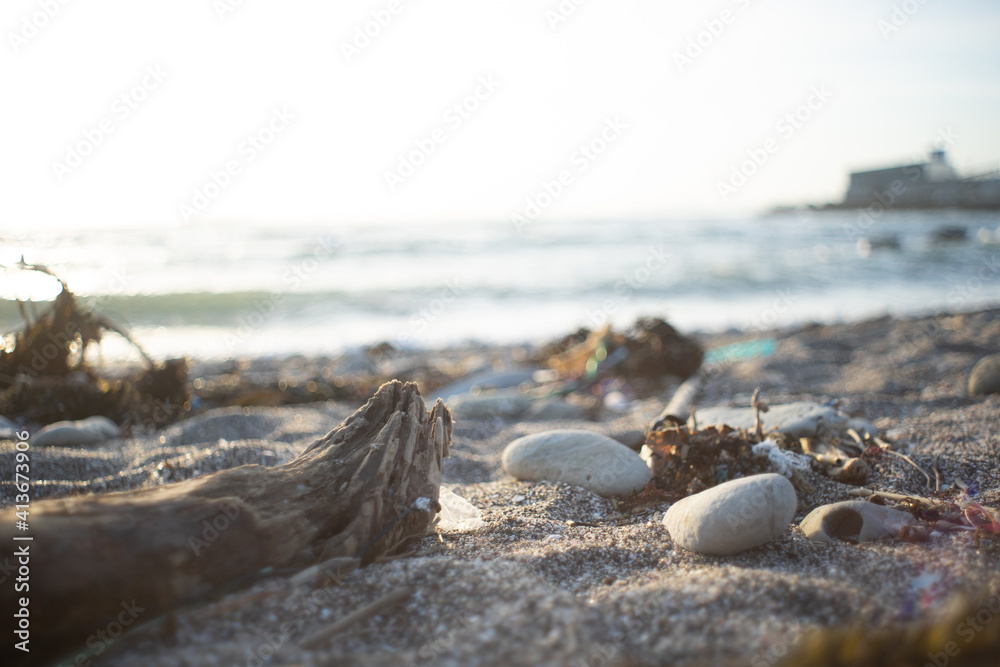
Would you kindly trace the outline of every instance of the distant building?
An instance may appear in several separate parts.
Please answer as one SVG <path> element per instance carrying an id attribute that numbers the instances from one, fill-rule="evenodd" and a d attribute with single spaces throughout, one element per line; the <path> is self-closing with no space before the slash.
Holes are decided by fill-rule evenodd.
<path id="1" fill-rule="evenodd" d="M 1000 175 L 995 172 L 971 177 L 961 178 L 948 162 L 944 151 L 933 151 L 929 162 L 851 173 L 849 186 L 843 201 L 838 207 L 847 208 L 862 208 L 875 204 L 898 208 L 965 208 L 1000 209 Z"/>

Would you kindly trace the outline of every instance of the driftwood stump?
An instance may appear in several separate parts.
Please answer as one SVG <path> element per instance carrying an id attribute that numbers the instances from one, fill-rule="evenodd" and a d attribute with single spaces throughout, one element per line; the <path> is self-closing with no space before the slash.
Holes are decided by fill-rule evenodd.
<path id="1" fill-rule="evenodd" d="M 160 612 L 194 599 L 220 585 L 267 567 L 311 562 L 336 556 L 362 556 L 365 563 L 396 548 L 407 538 L 426 531 L 438 506 L 442 458 L 448 454 L 453 429 L 449 409 L 439 400 L 428 414 L 415 384 L 395 381 L 383 385 L 367 404 L 292 461 L 277 467 L 249 465 L 158 488 L 121 493 L 40 501 L 31 505 L 31 542 L 12 542 L 13 516 L 7 516 L 1 537 L 7 545 L 30 544 L 31 566 L 30 606 L 33 650 L 83 646 L 87 638 L 120 616 L 124 607 L 143 609 L 139 623 L 152 619 Z M 7 584 L 1 589 L 6 609 L 11 609 L 18 594 Z"/>

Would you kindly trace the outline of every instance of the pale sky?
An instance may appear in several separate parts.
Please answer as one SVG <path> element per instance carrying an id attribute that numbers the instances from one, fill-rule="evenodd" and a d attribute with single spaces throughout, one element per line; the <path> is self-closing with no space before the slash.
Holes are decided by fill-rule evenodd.
<path id="1" fill-rule="evenodd" d="M 1000 5 L 994 1 L 744 0 L 690 3 L 611 0 L 475 2 L 471 0 L 346 2 L 238 0 L 178 0 L 170 2 L 7 0 L 0 11 L 0 85 L 7 95 L 2 112 L 0 231 L 36 226 L 134 226 L 246 222 L 266 224 L 444 220 L 460 222 L 506 221 L 516 214 L 553 219 L 745 214 L 776 204 L 839 200 L 850 170 L 918 159 L 936 142 L 945 141 L 953 164 L 962 171 L 994 169 L 1000 161 Z M 749 154 L 762 161 L 744 181 L 730 178 Z M 719 183 L 741 183 L 723 198 Z M 528 200 L 545 205 L 532 212 Z"/>

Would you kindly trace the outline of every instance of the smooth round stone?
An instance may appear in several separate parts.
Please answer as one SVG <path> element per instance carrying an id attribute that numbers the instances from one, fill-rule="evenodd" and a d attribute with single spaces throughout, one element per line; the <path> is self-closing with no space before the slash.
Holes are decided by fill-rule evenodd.
<path id="1" fill-rule="evenodd" d="M 701 554 L 722 556 L 735 554 L 764 544 L 782 533 L 791 523 L 797 507 L 797 498 L 792 484 L 782 475 L 767 473 L 730 481 L 682 499 L 670 507 L 664 517 L 663 522 L 675 544 L 689 551 Z"/>
<path id="2" fill-rule="evenodd" d="M 833 543 L 836 538 L 861 542 L 867 542 L 898 537 L 903 527 L 915 522 L 915 518 L 907 512 L 897 510 L 861 500 L 839 502 L 818 507 L 812 511 L 802 520 L 800 527 L 807 538 L 813 541 Z"/>
<path id="3" fill-rule="evenodd" d="M 574 421 L 587 420 L 588 416 L 586 408 L 556 397 L 552 397 L 537 401 L 525 412 L 519 417 L 523 420 L 543 421 L 548 420 L 569 420 Z"/>
<path id="4" fill-rule="evenodd" d="M 0 440 L 8 439 L 13 441 L 16 437 L 16 434 L 19 430 L 16 423 L 0 415 Z"/>
<path id="5" fill-rule="evenodd" d="M 479 395 L 467 394 L 450 397 L 447 402 L 449 408 L 454 418 L 458 420 L 484 420 L 498 417 L 505 418 L 514 418 L 518 417 L 532 406 L 533 399 L 521 393 L 517 389 L 487 393 Z"/>
<path id="6" fill-rule="evenodd" d="M 612 432 L 611 437 L 615 440 L 627 446 L 633 450 L 638 451 L 645 442 L 646 436 L 644 430 L 634 429 L 627 429 Z"/>
<path id="7" fill-rule="evenodd" d="M 447 402 L 453 397 L 469 393 L 475 391 L 494 390 L 514 388 L 526 382 L 531 382 L 534 374 L 538 369 L 534 367 L 513 368 L 505 372 L 500 372 L 488 370 L 472 374 L 435 390 L 430 397 L 430 402 L 439 397 Z"/>
<path id="8" fill-rule="evenodd" d="M 804 401 L 771 405 L 769 411 L 760 415 L 766 432 L 775 430 L 797 437 L 813 437 L 824 427 L 836 431 L 844 429 L 848 424 L 849 416 L 834 408 L 813 402 Z M 752 408 L 713 407 L 697 410 L 689 424 L 696 422 L 701 427 L 726 424 L 736 429 L 749 429 L 753 428 L 756 411 Z"/>
<path id="9" fill-rule="evenodd" d="M 32 444 L 36 446 L 66 446 L 99 443 L 120 436 L 120 428 L 109 418 L 102 416 L 94 416 L 81 420 L 56 422 L 39 430 L 31 440 Z"/>
<path id="10" fill-rule="evenodd" d="M 502 457 L 502 464 L 507 473 L 521 481 L 542 481 L 563 482 L 583 487 L 603 496 L 621 496 L 643 489 L 651 479 L 651 471 L 634 451 L 607 436 L 589 431 L 572 429 L 560 429 L 533 434 L 516 439 L 505 448 Z"/>
<path id="11" fill-rule="evenodd" d="M 970 374 L 968 385 L 968 393 L 972 396 L 986 395 L 992 393 L 1000 393 L 1000 354 L 994 354 L 980 359 L 973 368 Z"/>

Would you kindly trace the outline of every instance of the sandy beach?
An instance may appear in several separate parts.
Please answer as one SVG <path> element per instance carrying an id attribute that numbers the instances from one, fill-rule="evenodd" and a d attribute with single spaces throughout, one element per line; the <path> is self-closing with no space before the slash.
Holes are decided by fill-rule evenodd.
<path id="1" fill-rule="evenodd" d="M 138 611 L 123 638 L 100 644 L 100 652 L 73 653 L 52 664 L 167 665 L 604 665 L 725 664 L 776 665 L 815 636 L 844 625 L 887 630 L 940 619 L 958 594 L 970 599 L 1000 593 L 1000 550 L 987 541 L 977 548 L 969 534 L 940 534 L 923 543 L 817 544 L 806 539 L 796 524 L 816 506 L 847 499 L 849 487 L 812 470 L 804 474 L 816 490 L 799 496 L 793 527 L 765 545 L 728 558 L 697 555 L 677 547 L 661 522 L 668 501 L 627 514 L 611 500 L 566 483 L 516 481 L 504 473 L 500 459 L 505 446 L 520 436 L 557 428 L 591 429 L 636 447 L 678 384 L 674 382 L 616 412 L 594 407 L 586 420 L 456 419 L 450 455 L 443 463 L 443 484 L 481 509 L 484 526 L 471 532 L 436 531 L 408 544 L 401 556 L 346 574 L 338 585 L 305 588 L 291 583 L 295 570 L 268 571 L 199 603 L 156 617 Z M 838 400 L 841 411 L 872 421 L 892 445 L 926 470 L 938 469 L 942 490 L 963 483 L 983 506 L 1000 506 L 1000 395 L 968 397 L 968 372 L 979 358 L 1000 351 L 1000 308 L 964 314 L 801 327 L 787 331 L 694 335 L 706 349 L 763 335 L 777 339 L 775 354 L 713 367 L 697 406 L 748 405 L 754 388 L 770 403 Z M 92 447 L 33 447 L 34 500 L 84 493 L 105 493 L 157 486 L 249 463 L 284 464 L 355 411 L 361 402 L 331 400 L 300 405 L 212 408 L 158 431 L 147 430 Z M 426 400 L 444 379 L 487 366 L 499 371 L 523 363 L 530 350 L 469 346 L 465 349 L 395 356 L 380 363 L 398 371 L 398 379 L 419 381 Z M 360 377 L 366 372 L 357 359 L 298 359 L 246 361 L 244 374 L 265 378 L 318 376 L 325 371 Z M 866 486 L 879 491 L 918 496 L 934 494 L 921 472 L 897 456 L 872 461 Z M 413 591 L 381 612 L 315 647 L 304 648 L 302 639 L 403 586 Z M 192 363 L 190 379 L 205 382 L 227 370 L 219 365 Z M 14 443 L 0 444 L 3 480 L 13 478 Z M 13 488 L 4 482 L 3 507 L 13 504 Z M 987 664 L 964 662 L 961 652 L 948 664 Z"/>
<path id="2" fill-rule="evenodd" d="M 0 634 L 0 667 L 957 667 L 1000 667 L 1000 51 L 1000 2 L 770 3 L 461 1 L 128 3 L 6 2 L 9 63 L 0 69 L 0 88 L 31 104 L 8 103 L 0 207 Z"/>

